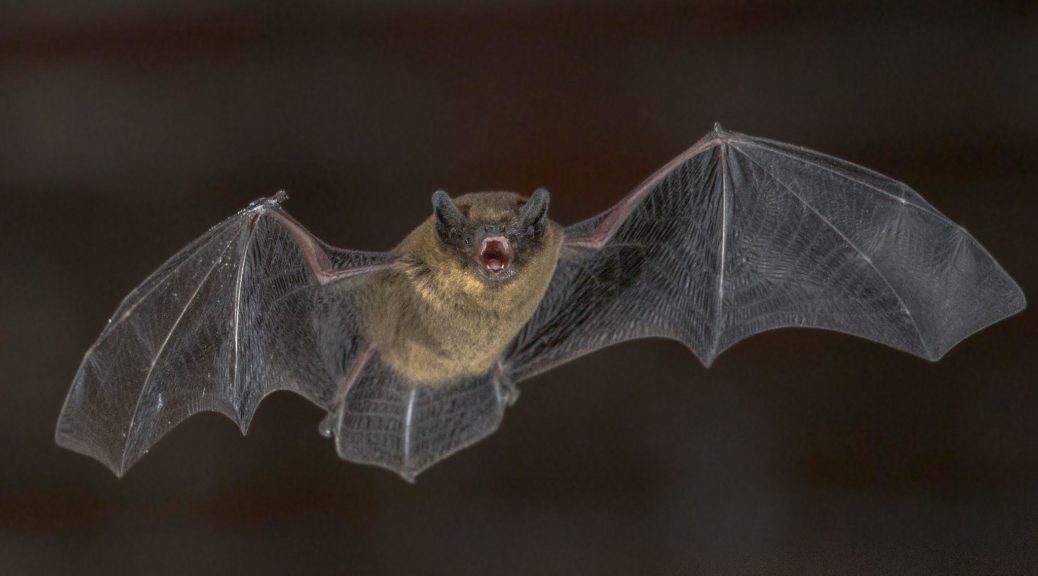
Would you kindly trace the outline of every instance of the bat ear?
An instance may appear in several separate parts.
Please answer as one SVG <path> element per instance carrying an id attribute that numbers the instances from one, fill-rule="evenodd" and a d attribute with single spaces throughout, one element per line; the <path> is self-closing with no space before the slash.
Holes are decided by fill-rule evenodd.
<path id="1" fill-rule="evenodd" d="M 432 204 L 434 209 L 436 233 L 444 240 L 449 239 L 451 230 L 456 230 L 463 226 L 466 220 L 464 215 L 444 190 L 438 190 L 432 196 Z"/>
<path id="2" fill-rule="evenodd" d="M 533 226 L 538 230 L 542 229 L 549 205 L 550 193 L 543 187 L 537 189 L 530 197 L 521 210 L 518 219 L 523 228 Z"/>

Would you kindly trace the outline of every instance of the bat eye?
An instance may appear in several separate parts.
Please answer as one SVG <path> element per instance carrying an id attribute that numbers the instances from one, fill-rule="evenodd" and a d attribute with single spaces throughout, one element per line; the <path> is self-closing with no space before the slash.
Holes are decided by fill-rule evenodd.
<path id="1" fill-rule="evenodd" d="M 498 236 L 483 239 L 477 259 L 487 270 L 494 272 L 498 272 L 508 268 L 512 260 L 512 252 L 510 244 L 506 237 Z"/>

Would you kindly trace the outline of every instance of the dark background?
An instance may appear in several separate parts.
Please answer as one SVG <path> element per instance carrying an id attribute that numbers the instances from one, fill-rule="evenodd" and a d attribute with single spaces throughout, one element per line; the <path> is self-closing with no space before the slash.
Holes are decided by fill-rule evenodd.
<path id="1" fill-rule="evenodd" d="M 167 437 L 121 481 L 99 464 L 54 446 L 53 425 L 79 361 L 123 295 L 181 246 L 253 199 L 286 188 L 292 214 L 334 245 L 386 250 L 429 213 L 431 191 L 551 188 L 553 219 L 570 224 L 605 208 L 720 121 L 730 129 L 809 146 L 903 179 L 976 236 L 1035 299 L 1038 222 L 1038 10 L 1004 4 L 982 9 L 949 2 L 881 10 L 871 4 L 741 1 L 674 2 L 512 1 L 487 6 L 456 0 L 278 6 L 247 2 L 38 1 L 0 6 L 0 572 L 7 574 L 374 574 L 1038 574 L 1038 387 L 1035 380 L 1038 315 L 1033 309 L 969 338 L 937 365 L 848 336 L 802 329 L 771 332 L 737 345 L 707 371 L 680 344 L 641 340 L 595 354 L 529 381 L 497 434 L 424 473 L 413 486 L 382 470 L 341 462 L 316 429 L 321 410 L 288 393 L 268 398 L 244 440 L 229 420 L 201 414 Z"/>

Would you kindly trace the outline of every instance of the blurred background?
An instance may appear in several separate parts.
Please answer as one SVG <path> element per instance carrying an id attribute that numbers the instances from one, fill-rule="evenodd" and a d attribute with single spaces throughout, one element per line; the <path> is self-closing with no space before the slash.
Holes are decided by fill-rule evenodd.
<path id="1" fill-rule="evenodd" d="M 122 297 L 186 242 L 257 197 L 288 189 L 288 211 L 333 245 L 387 250 L 430 212 L 431 192 L 550 188 L 553 219 L 569 224 L 603 210 L 720 121 L 728 128 L 819 149 L 904 180 L 980 240 L 1035 300 L 1038 228 L 1038 8 L 1034 4 L 938 2 L 881 10 L 874 4 L 711 0 L 694 2 L 408 0 L 399 2 L 37 1 L 0 4 L 0 555 L 3 574 L 1033 574 L 1038 572 L 1038 395 L 1035 308 L 969 338 L 937 365 L 849 336 L 805 330 L 771 332 L 739 344 L 706 370 L 680 344 L 642 340 L 597 353 L 531 380 L 495 435 L 424 473 L 413 486 L 382 470 L 342 462 L 316 430 L 322 411 L 299 397 L 279 392 L 263 404 L 246 439 L 223 417 L 201 414 L 170 434 L 121 481 L 98 463 L 54 446 L 52 428 L 79 362 Z"/>

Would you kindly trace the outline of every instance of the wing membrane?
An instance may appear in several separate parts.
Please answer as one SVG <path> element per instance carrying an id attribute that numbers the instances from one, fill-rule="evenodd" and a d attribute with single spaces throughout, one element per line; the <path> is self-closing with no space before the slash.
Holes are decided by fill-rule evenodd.
<path id="1" fill-rule="evenodd" d="M 313 310 L 324 294 L 323 285 L 336 279 L 346 283 L 354 272 L 369 270 L 390 260 L 390 255 L 336 250 L 319 242 L 282 211 L 277 200 L 260 201 L 221 223 L 170 259 L 125 299 L 85 357 L 72 385 L 57 425 L 56 440 L 60 445 L 98 459 L 120 476 L 164 434 L 191 415 L 204 410 L 220 412 L 235 421 L 244 431 L 262 398 L 275 390 L 292 390 L 330 411 L 334 405 L 336 367 L 330 366 L 319 342 Z M 336 350 L 337 357 L 348 363 L 349 350 Z"/>
<path id="2" fill-rule="evenodd" d="M 1025 300 L 1020 288 L 974 238 L 905 185 L 859 166 L 801 148 L 716 129 L 684 154 L 659 171 L 609 211 L 567 229 L 567 247 L 546 300 L 518 338 L 509 361 L 510 375 L 519 380 L 585 353 L 632 338 L 658 336 L 682 340 L 707 366 L 726 348 L 756 333 L 786 326 L 816 327 L 853 334 L 935 361 L 965 337 L 1024 308 Z"/>

